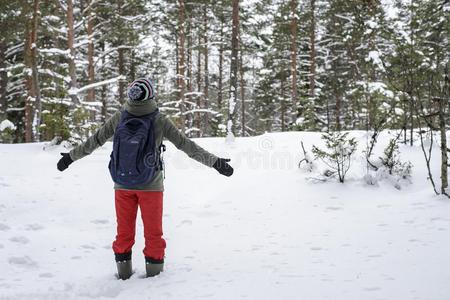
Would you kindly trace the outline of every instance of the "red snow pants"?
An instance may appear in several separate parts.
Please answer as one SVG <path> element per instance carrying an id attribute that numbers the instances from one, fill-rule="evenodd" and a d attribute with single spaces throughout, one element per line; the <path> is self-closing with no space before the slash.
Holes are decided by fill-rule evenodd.
<path id="1" fill-rule="evenodd" d="M 113 243 L 113 249 L 114 253 L 119 254 L 130 252 L 135 242 L 135 232 L 137 212 L 139 206 L 144 227 L 145 247 L 142 253 L 147 257 L 159 260 L 164 258 L 166 243 L 162 237 L 163 233 L 162 226 L 163 200 L 163 191 L 157 191 L 120 190 L 115 190 L 115 203 L 117 223 L 117 233 L 115 241 Z"/>

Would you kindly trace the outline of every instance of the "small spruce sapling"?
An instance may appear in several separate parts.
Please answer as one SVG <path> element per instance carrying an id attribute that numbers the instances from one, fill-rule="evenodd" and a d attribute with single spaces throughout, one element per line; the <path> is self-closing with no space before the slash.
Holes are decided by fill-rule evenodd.
<path id="1" fill-rule="evenodd" d="M 299 168 L 302 169 L 306 170 L 308 172 L 312 172 L 315 168 L 315 166 L 309 154 L 305 149 L 303 142 L 304 141 L 301 141 L 301 145 L 303 153 L 303 159 L 301 159 L 298 165 Z"/>
<path id="2" fill-rule="evenodd" d="M 400 157 L 399 147 L 396 139 L 391 139 L 388 145 L 385 149 L 382 157 L 380 157 L 381 162 L 387 170 L 390 175 L 396 175 L 404 179 L 408 179 L 411 175 L 412 166 L 411 162 L 401 162 Z"/>
<path id="3" fill-rule="evenodd" d="M 325 145 L 328 150 L 323 150 L 313 145 L 312 151 L 316 159 L 321 159 L 331 170 L 327 170 L 329 174 L 327 175 L 337 175 L 340 182 L 344 184 L 345 177 L 351 165 L 351 160 L 352 156 L 356 150 L 357 144 L 355 138 L 348 138 L 348 133 L 334 132 L 329 132 L 323 134 L 321 138 L 325 141 Z"/>
<path id="4" fill-rule="evenodd" d="M 15 125 L 11 122 L 9 120 L 5 120 L 1 122 L 0 123 L 0 143 L 13 143 L 16 129 L 17 129 Z"/>

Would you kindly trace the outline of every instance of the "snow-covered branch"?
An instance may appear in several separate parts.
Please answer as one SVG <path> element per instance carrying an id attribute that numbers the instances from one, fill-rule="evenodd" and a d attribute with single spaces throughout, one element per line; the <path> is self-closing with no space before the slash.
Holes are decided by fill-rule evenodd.
<path id="1" fill-rule="evenodd" d="M 122 49 L 133 49 L 133 47 L 127 46 L 118 46 L 120 47 L 116 47 L 112 48 L 105 52 L 99 57 L 97 59 L 94 63 L 94 66 L 96 66 L 101 60 L 112 52 Z"/>
<path id="2" fill-rule="evenodd" d="M 76 95 L 90 89 L 109 84 L 117 82 L 120 80 L 125 79 L 125 77 L 123 76 L 120 76 L 106 80 L 94 83 L 84 86 L 80 88 L 73 88 L 69 90 L 69 95 Z"/>
<path id="3" fill-rule="evenodd" d="M 41 53 L 55 55 L 59 55 L 68 56 L 69 54 L 69 50 L 67 49 L 52 48 L 42 48 L 38 50 Z"/>

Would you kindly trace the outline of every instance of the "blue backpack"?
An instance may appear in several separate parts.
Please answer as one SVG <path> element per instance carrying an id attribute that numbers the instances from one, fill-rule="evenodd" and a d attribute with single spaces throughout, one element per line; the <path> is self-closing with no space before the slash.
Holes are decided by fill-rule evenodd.
<path id="1" fill-rule="evenodd" d="M 155 118 L 159 112 L 158 110 L 152 113 L 145 115 L 139 117 L 131 114 L 124 110 L 121 114 L 121 118 L 114 135 L 113 146 L 109 168 L 111 176 L 114 182 L 121 185 L 131 187 L 149 183 L 153 178 L 156 172 L 161 166 L 161 162 L 155 140 L 154 125 Z"/>

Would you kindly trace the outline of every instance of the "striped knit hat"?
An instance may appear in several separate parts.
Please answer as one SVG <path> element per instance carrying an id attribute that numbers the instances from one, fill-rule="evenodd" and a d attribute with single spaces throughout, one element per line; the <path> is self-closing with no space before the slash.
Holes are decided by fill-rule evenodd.
<path id="1" fill-rule="evenodd" d="M 155 95 L 154 90 L 153 83 L 152 85 L 151 81 L 145 78 L 139 78 L 134 81 L 129 85 L 128 90 L 128 96 L 131 101 L 137 101 L 135 102 L 145 101 L 153 99 Z"/>

